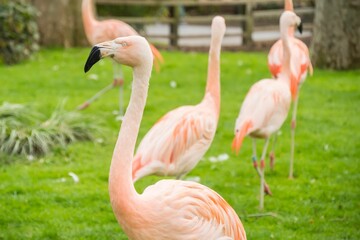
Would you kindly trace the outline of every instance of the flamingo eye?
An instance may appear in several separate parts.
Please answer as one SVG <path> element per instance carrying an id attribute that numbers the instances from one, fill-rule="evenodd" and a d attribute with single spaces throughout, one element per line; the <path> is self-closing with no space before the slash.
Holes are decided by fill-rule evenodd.
<path id="1" fill-rule="evenodd" d="M 128 44 L 125 42 L 123 42 L 121 43 L 122 47 L 126 47 Z"/>

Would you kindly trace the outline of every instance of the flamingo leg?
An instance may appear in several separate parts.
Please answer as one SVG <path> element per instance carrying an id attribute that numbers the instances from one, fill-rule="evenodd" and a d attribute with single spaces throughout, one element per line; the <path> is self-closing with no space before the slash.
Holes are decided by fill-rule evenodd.
<path id="1" fill-rule="evenodd" d="M 264 207 L 264 198 L 265 180 L 265 158 L 269 142 L 269 138 L 266 138 L 263 150 L 261 157 L 260 164 L 260 199 L 260 203 L 259 207 L 261 211 Z"/>
<path id="2" fill-rule="evenodd" d="M 123 106 L 123 85 L 124 81 L 123 77 L 123 73 L 120 65 L 113 61 L 113 69 L 114 73 L 113 77 L 114 79 L 113 83 L 110 84 L 98 92 L 90 98 L 83 103 L 77 107 L 77 110 L 82 110 L 90 106 L 90 104 L 99 98 L 104 94 L 113 88 L 117 86 L 119 86 L 119 113 L 121 119 L 124 113 Z"/>
<path id="3" fill-rule="evenodd" d="M 272 145 L 272 149 L 269 155 L 270 163 L 270 167 L 272 171 L 274 169 L 275 161 L 275 148 L 277 140 L 278 135 L 279 134 L 275 133 L 273 139 Z"/>
<path id="4" fill-rule="evenodd" d="M 293 104 L 293 108 L 291 124 L 291 149 L 289 174 L 289 178 L 292 179 L 293 177 L 293 166 L 294 160 L 295 142 L 295 137 L 296 119 L 297 111 L 299 96 L 299 94 L 297 94 Z"/>
<path id="5" fill-rule="evenodd" d="M 77 107 L 77 110 L 82 110 L 86 108 L 93 102 L 99 98 L 104 94 L 113 88 L 114 88 L 114 84 L 113 83 L 109 85 L 104 88 L 98 92 L 93 96 Z"/>
<path id="6" fill-rule="evenodd" d="M 252 159 L 253 165 L 259 175 L 259 173 L 257 161 L 256 146 L 256 140 L 254 137 L 252 140 L 252 146 L 253 154 Z"/>
<path id="7" fill-rule="evenodd" d="M 261 178 L 261 174 L 258 163 L 257 162 L 256 145 L 256 140 L 257 139 L 253 138 L 252 144 L 253 154 L 252 159 L 253 165 L 259 177 Z M 272 193 L 268 185 L 265 180 L 264 185 L 264 192 L 269 195 L 272 195 Z"/>
<path id="8" fill-rule="evenodd" d="M 261 175 L 257 160 L 256 147 L 256 140 L 254 137 L 252 140 L 252 147 L 253 153 L 252 160 L 254 168 L 256 171 L 259 177 L 261 177 Z"/>

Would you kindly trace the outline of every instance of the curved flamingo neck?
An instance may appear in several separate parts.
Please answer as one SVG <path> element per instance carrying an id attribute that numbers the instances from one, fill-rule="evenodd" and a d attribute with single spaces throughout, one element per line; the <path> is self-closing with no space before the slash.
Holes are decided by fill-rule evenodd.
<path id="1" fill-rule="evenodd" d="M 290 69 L 290 52 L 291 50 L 290 45 L 290 41 L 289 39 L 290 37 L 287 33 L 289 29 L 288 29 L 284 26 L 280 26 L 281 30 L 280 28 L 281 34 L 281 38 L 283 46 L 284 51 L 283 52 L 283 65 L 284 71 L 289 71 Z"/>
<path id="2" fill-rule="evenodd" d="M 285 4 L 284 9 L 286 11 L 293 11 L 294 10 L 293 5 L 293 4 L 292 0 L 285 0 L 284 6 Z"/>
<path id="3" fill-rule="evenodd" d="M 94 4 L 93 4 L 92 0 L 83 0 L 82 3 L 82 16 L 85 33 L 88 39 L 91 44 L 97 44 L 92 41 L 91 36 L 94 30 L 97 21 L 95 18 Z"/>
<path id="4" fill-rule="evenodd" d="M 281 24 L 280 25 L 281 38 L 283 47 L 283 52 L 282 69 L 280 74 L 278 80 L 281 81 L 285 82 L 290 88 L 291 93 L 293 97 L 296 95 L 297 91 L 297 81 L 292 73 L 291 68 L 291 37 L 288 33 L 289 29 L 294 27 L 288 26 L 287 26 L 285 23 Z"/>
<path id="5" fill-rule="evenodd" d="M 287 11 L 291 11 L 293 12 L 294 10 L 293 5 L 293 1 L 291 0 L 285 0 L 284 6 L 284 10 Z M 289 28 L 288 31 L 289 36 L 294 36 L 295 29 L 293 28 Z"/>
<path id="6" fill-rule="evenodd" d="M 295 33 L 295 29 L 292 27 L 288 29 L 288 36 L 290 37 L 294 37 Z"/>
<path id="7" fill-rule="evenodd" d="M 206 93 L 205 98 L 209 92 L 212 97 L 215 103 L 218 114 L 220 111 L 220 60 L 221 44 L 222 36 L 218 36 L 219 34 L 213 32 L 212 35 L 209 53 L 208 62 L 207 82 L 206 85 Z"/>
<path id="8" fill-rule="evenodd" d="M 132 177 L 132 163 L 136 142 L 145 105 L 148 91 L 149 81 L 151 73 L 151 67 L 141 66 L 133 68 L 133 78 L 132 91 L 129 104 L 125 114 L 114 150 L 110 168 L 109 179 L 109 191 L 111 204 L 116 217 L 121 226 L 125 226 L 131 222 L 131 216 L 140 211 L 134 211 L 134 208 L 137 209 L 142 205 L 139 202 L 139 196 L 134 187 Z"/>

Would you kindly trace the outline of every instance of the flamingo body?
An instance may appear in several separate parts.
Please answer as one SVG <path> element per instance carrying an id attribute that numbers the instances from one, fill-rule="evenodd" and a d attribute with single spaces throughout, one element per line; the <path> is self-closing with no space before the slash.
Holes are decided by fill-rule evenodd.
<path id="1" fill-rule="evenodd" d="M 140 198 L 144 200 L 141 213 L 137 211 L 134 217 L 137 220 L 130 226 L 126 222 L 124 230 L 131 239 L 152 239 L 160 240 L 177 239 L 181 240 L 186 239 L 246 239 L 245 231 L 241 222 L 236 213 L 221 196 L 212 190 L 198 183 L 188 181 L 172 180 L 162 180 L 144 190 Z"/>
<path id="2" fill-rule="evenodd" d="M 133 173 L 134 181 L 150 174 L 166 176 L 175 176 L 179 177 L 185 174 L 194 168 L 198 162 L 206 152 L 210 146 L 216 132 L 218 115 L 213 110 L 215 107 L 209 95 L 200 104 L 193 106 L 186 106 L 180 107 L 169 112 L 160 119 L 150 130 L 142 140 L 138 148 L 133 164 Z"/>
<path id="3" fill-rule="evenodd" d="M 291 36 L 288 41 L 292 41 L 293 48 L 291 49 L 292 53 L 292 61 L 291 66 L 292 73 L 296 78 L 298 85 L 302 84 L 305 80 L 307 76 L 308 70 L 312 76 L 313 70 L 309 55 L 309 51 L 306 45 L 300 40 Z M 268 57 L 268 66 L 271 73 L 274 78 L 277 78 L 282 69 L 282 64 L 283 52 L 282 41 L 280 38 L 271 48 Z"/>
<path id="4" fill-rule="evenodd" d="M 246 239 L 245 231 L 241 222 L 236 213 L 226 201 L 218 194 L 207 187 L 197 183 L 177 180 L 163 180 L 146 188 L 142 194 L 138 194 L 133 184 L 132 167 L 133 155 L 143 113 L 145 106 L 151 73 L 153 57 L 148 43 L 142 36 L 129 36 L 98 44 L 94 46 L 85 65 L 85 71 L 88 71 L 99 59 L 111 56 L 118 63 L 133 67 L 133 83 L 130 101 L 123 120 L 114 149 L 109 174 L 109 194 L 113 211 L 117 220 L 129 239 L 138 240 L 198 239 L 202 240 L 215 239 L 236 239 L 241 240 Z M 213 23 L 215 30 L 221 31 L 226 26 L 223 17 L 215 17 Z"/>
<path id="5" fill-rule="evenodd" d="M 138 35 L 138 33 L 129 25 L 119 20 L 110 19 L 108 20 L 98 21 L 94 22 L 94 23 L 90 29 L 86 33 L 87 38 L 91 45 L 94 45 L 98 43 L 108 41 L 112 39 L 114 39 L 118 37 L 125 36 Z"/>
<path id="6" fill-rule="evenodd" d="M 236 136 L 233 143 L 233 148 L 239 151 L 243 138 L 247 135 L 257 138 L 267 138 L 281 127 L 287 116 L 291 102 L 291 95 L 289 87 L 284 81 L 279 81 L 272 79 L 263 79 L 252 86 L 246 96 L 242 104 L 239 115 L 236 121 L 235 132 Z"/>

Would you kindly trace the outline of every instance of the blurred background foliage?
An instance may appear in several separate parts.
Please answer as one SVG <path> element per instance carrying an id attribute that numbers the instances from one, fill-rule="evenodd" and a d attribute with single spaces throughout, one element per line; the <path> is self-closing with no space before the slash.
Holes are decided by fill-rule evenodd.
<path id="1" fill-rule="evenodd" d="M 13 0 L 9 1 L 0 1 L 0 55 L 4 64 L 13 64 L 18 63 L 25 59 L 29 58 L 33 53 L 39 49 L 38 41 L 39 39 L 39 31 L 36 23 L 37 11 L 32 5 L 23 0 Z"/>

